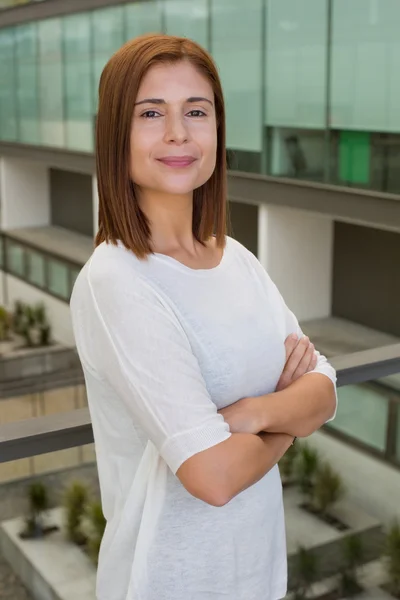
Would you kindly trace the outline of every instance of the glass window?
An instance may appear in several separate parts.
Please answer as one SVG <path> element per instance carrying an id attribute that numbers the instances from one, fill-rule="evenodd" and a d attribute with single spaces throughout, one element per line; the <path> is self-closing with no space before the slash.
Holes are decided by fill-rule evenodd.
<path id="1" fill-rule="evenodd" d="M 45 287 L 45 261 L 44 257 L 40 253 L 27 249 L 26 253 L 27 255 L 27 278 L 29 282 L 40 287 Z"/>
<path id="2" fill-rule="evenodd" d="M 206 48 L 208 47 L 208 19 L 209 15 L 208 8 L 208 0 L 199 0 L 191 6 L 189 12 L 187 9 L 187 0 L 164 0 L 165 10 L 166 33 L 172 35 L 191 38 Z"/>
<path id="3" fill-rule="evenodd" d="M 262 0 L 249 0 L 245 2 L 241 0 L 212 0 L 211 50 L 220 72 L 226 101 L 227 139 L 227 146 L 232 149 L 259 153 L 262 149 L 262 41 L 263 14 Z"/>
<path id="4" fill-rule="evenodd" d="M 61 297 L 68 300 L 70 294 L 69 285 L 69 276 L 68 268 L 65 264 L 60 261 L 53 259 L 48 259 L 48 284 L 49 290 L 56 295 Z"/>
<path id="5" fill-rule="evenodd" d="M 20 127 L 19 141 L 36 144 L 40 143 L 40 139 L 37 74 L 37 28 L 35 22 L 17 27 L 15 31 L 16 51 L 16 89 L 18 112 Z"/>
<path id="6" fill-rule="evenodd" d="M 9 272 L 11 273 L 25 278 L 25 254 L 24 247 L 10 240 L 7 240 L 7 267 Z"/>
<path id="7" fill-rule="evenodd" d="M 387 420 L 388 420 L 388 400 L 385 395 L 372 387 L 360 385 L 349 385 L 338 389 L 338 393 L 339 401 L 337 414 L 335 420 L 329 423 L 329 427 L 340 431 L 378 450 L 384 452 L 386 448 Z"/>
<path id="8" fill-rule="evenodd" d="M 325 147 L 325 132 L 322 130 L 306 130 L 286 128 L 273 128 L 268 130 L 268 146 L 269 174 L 276 176 L 291 177 L 316 181 L 321 181 L 324 179 Z"/>
<path id="9" fill-rule="evenodd" d="M 16 81 L 16 76 L 14 52 L 14 28 L 0 30 L 0 139 L 8 141 L 15 141 L 18 139 L 17 108 L 15 95 Z"/>
<path id="10" fill-rule="evenodd" d="M 93 126 L 94 121 L 92 96 L 93 88 L 92 84 L 91 27 L 91 17 L 89 13 L 80 13 L 63 18 L 64 52 L 65 92 L 66 144 L 68 148 L 76 150 L 92 151 L 94 143 Z"/>
<path id="11" fill-rule="evenodd" d="M 42 143 L 50 146 L 63 147 L 65 142 L 64 129 L 63 98 L 62 63 L 62 46 L 61 19 L 49 19 L 38 22 L 39 52 L 39 96 L 41 120 L 41 133 Z"/>
<path id="12" fill-rule="evenodd" d="M 70 277 L 71 275 L 71 291 L 79 274 L 81 269 L 73 268 L 71 268 Z"/>
<path id="13" fill-rule="evenodd" d="M 371 0 L 367 3 L 363 0 L 333 0 L 332 24 L 331 85 L 331 122 L 333 127 L 348 129 L 362 129 L 367 131 L 396 132 L 400 131 L 400 114 L 398 108 L 400 104 L 400 48 L 398 26 L 400 19 L 400 3 L 396 0 L 386 0 L 382 2 Z"/>
<path id="14" fill-rule="evenodd" d="M 266 40 L 267 44 L 265 61 L 266 77 L 266 116 L 267 124 L 282 127 L 325 128 L 326 96 L 326 72 L 328 3 L 318 0 L 268 0 L 266 16 Z"/>
<path id="15" fill-rule="evenodd" d="M 105 65 L 113 53 L 117 51 L 125 41 L 124 20 L 124 6 L 117 6 L 93 11 L 92 16 L 92 43 L 94 55 L 93 56 L 93 74 L 94 96 L 94 109 L 93 114 L 95 114 L 98 101 L 98 87 L 100 76 Z"/>
<path id="16" fill-rule="evenodd" d="M 142 34 L 153 32 L 162 32 L 162 23 L 161 2 L 137 2 L 125 5 L 125 34 L 126 40 L 134 38 Z"/>

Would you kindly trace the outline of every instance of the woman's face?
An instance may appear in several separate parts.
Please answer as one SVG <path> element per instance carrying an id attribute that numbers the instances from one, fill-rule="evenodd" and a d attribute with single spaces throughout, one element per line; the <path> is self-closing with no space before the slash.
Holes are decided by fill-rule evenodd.
<path id="1" fill-rule="evenodd" d="M 215 168 L 217 143 L 217 131 L 213 89 L 209 81 L 185 60 L 171 65 L 154 65 L 143 78 L 135 104 L 131 132 L 131 145 L 130 168 L 132 180 L 144 191 L 153 191 L 176 195 L 186 195 L 202 185 L 210 178 Z"/>

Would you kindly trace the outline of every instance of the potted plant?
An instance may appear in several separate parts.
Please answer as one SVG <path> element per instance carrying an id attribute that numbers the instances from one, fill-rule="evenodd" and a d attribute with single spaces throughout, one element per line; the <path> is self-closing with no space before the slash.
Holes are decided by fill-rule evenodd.
<path id="1" fill-rule="evenodd" d="M 344 494 L 344 487 L 340 475 L 327 463 L 320 465 L 316 471 L 312 491 L 312 506 L 325 517 L 330 509 Z"/>
<path id="2" fill-rule="evenodd" d="M 360 537 L 355 535 L 351 535 L 344 538 L 342 547 L 344 562 L 342 570 L 341 568 L 338 590 L 339 596 L 347 598 L 362 593 L 362 588 L 359 582 L 357 574 L 357 570 L 363 563 L 364 555 L 362 543 Z"/>
<path id="3" fill-rule="evenodd" d="M 294 581 L 295 585 L 294 600 L 305 600 L 311 588 L 312 584 L 316 581 L 318 572 L 317 558 L 316 555 L 302 546 L 299 546 L 295 559 L 294 568 Z"/>
<path id="4" fill-rule="evenodd" d="M 64 502 L 66 517 L 66 530 L 68 538 L 73 542 L 79 545 L 84 545 L 87 540 L 86 536 L 82 530 L 82 521 L 87 507 L 88 499 L 88 492 L 85 485 L 77 481 L 72 483 L 65 493 Z"/>
<path id="5" fill-rule="evenodd" d="M 386 540 L 385 549 L 387 571 L 389 578 L 389 582 L 388 589 L 393 596 L 400 599 L 400 525 L 396 520 L 391 527 L 388 532 Z"/>
<path id="6" fill-rule="evenodd" d="M 44 516 L 49 507 L 49 498 L 46 486 L 42 482 L 38 481 L 31 484 L 28 489 L 29 515 L 25 523 L 25 528 L 20 535 L 21 538 L 40 538 L 49 533 L 58 529 L 56 526 L 49 526 L 45 527 L 44 522 Z"/>

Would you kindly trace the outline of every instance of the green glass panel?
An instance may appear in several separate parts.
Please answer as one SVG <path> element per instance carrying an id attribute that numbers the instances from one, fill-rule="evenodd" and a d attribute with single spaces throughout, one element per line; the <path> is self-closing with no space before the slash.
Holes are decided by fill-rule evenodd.
<path id="1" fill-rule="evenodd" d="M 93 89 L 91 76 L 92 72 L 91 37 L 91 13 L 79 13 L 74 15 L 68 16 L 63 19 L 64 54 L 65 98 L 66 146 L 71 149 L 89 151 L 93 150 L 93 126 L 94 120 L 92 95 Z"/>
<path id="2" fill-rule="evenodd" d="M 42 143 L 51 146 L 61 147 L 65 146 L 63 103 L 62 54 L 62 38 L 61 19 L 48 19 L 38 22 L 39 50 L 39 96 L 41 120 L 41 133 Z"/>
<path id="3" fill-rule="evenodd" d="M 208 8 L 208 0 L 199 0 L 192 6 L 191 10 L 187 10 L 187 0 L 164 0 L 165 12 L 166 32 L 167 34 L 190 38 L 207 48 L 208 44 L 208 37 L 207 33 L 209 13 Z"/>
<path id="4" fill-rule="evenodd" d="M 68 270 L 67 266 L 63 263 L 59 261 L 53 259 L 49 259 L 48 264 L 48 273 L 49 279 L 48 283 L 49 289 L 52 293 L 65 299 L 69 299 L 69 287 Z"/>
<path id="5" fill-rule="evenodd" d="M 156 33 L 162 31 L 162 22 L 161 3 L 154 1 L 152 2 L 136 2 L 131 4 L 127 4 L 125 8 L 125 33 L 126 41 L 146 33 Z"/>
<path id="6" fill-rule="evenodd" d="M 17 27 L 15 32 L 16 76 L 16 89 L 18 112 L 20 124 L 20 142 L 36 144 L 40 143 L 40 126 L 39 113 L 38 90 L 37 47 L 37 28 L 35 22 Z"/>
<path id="7" fill-rule="evenodd" d="M 341 131 L 339 137 L 339 178 L 344 182 L 368 185 L 370 180 L 370 163 L 371 153 L 370 134 L 367 132 L 351 131 Z"/>
<path id="8" fill-rule="evenodd" d="M 324 128 L 326 116 L 326 71 L 328 42 L 327 38 L 328 2 L 321 0 L 266 0 L 266 41 L 265 68 L 266 87 L 265 112 L 267 124 L 281 127 L 316 128 Z"/>
<path id="9" fill-rule="evenodd" d="M 17 141 L 18 135 L 16 92 L 16 75 L 14 51 L 14 36 L 15 32 L 13 28 L 0 30 L 0 139 L 7 141 Z"/>
<path id="10" fill-rule="evenodd" d="M 25 255 L 24 248 L 18 244 L 8 240 L 7 243 L 7 267 L 9 272 L 13 274 L 17 275 L 21 277 L 25 277 Z"/>
<path id="11" fill-rule="evenodd" d="M 40 287 L 45 287 L 45 260 L 43 256 L 37 252 L 27 249 L 27 277 L 29 282 Z"/>
<path id="12" fill-rule="evenodd" d="M 336 429 L 378 450 L 384 452 L 386 447 L 386 437 L 388 413 L 388 400 L 384 395 L 373 389 L 366 386 L 358 385 L 349 385 L 338 389 L 338 396 L 339 400 L 337 414 L 335 420 L 329 423 L 329 427 Z"/>
<path id="13" fill-rule="evenodd" d="M 226 105 L 227 137 L 227 147 L 239 150 L 260 152 L 262 148 L 262 24 L 263 9 L 262 0 L 228 0 L 212 0 L 211 6 L 212 12 L 211 49 L 220 73 L 224 90 Z"/>
<path id="14" fill-rule="evenodd" d="M 100 76 L 105 65 L 114 52 L 118 50 L 125 41 L 126 33 L 125 35 L 124 9 L 123 5 L 99 10 L 95 10 L 92 14 L 92 35 L 93 57 L 94 115 L 98 102 L 98 88 Z"/>
<path id="15" fill-rule="evenodd" d="M 379 132 L 400 132 L 400 47 L 399 40 L 400 2 L 396 0 L 332 0 L 331 76 L 331 108 L 330 123 L 336 129 L 361 130 Z"/>

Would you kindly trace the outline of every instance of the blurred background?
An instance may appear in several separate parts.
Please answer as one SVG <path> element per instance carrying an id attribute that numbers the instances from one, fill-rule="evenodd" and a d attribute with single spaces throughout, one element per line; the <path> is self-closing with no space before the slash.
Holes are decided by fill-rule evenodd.
<path id="1" fill-rule="evenodd" d="M 293 448 L 280 465 L 284 483 L 291 597 L 330 600 L 351 597 L 373 600 L 400 598 L 400 467 L 400 2 L 396 0 L 145 0 L 130 2 L 107 0 L 0 1 L 0 598 L 11 600 L 93 600 L 97 554 L 104 527 L 84 382 L 74 346 L 68 304 L 75 277 L 92 252 L 98 205 L 93 148 L 99 75 L 110 56 L 126 41 L 145 32 L 162 32 L 190 37 L 209 49 L 218 65 L 225 93 L 230 170 L 228 175 L 231 234 L 255 254 L 273 278 L 306 333 L 337 368 L 340 403 L 336 420 Z"/>

